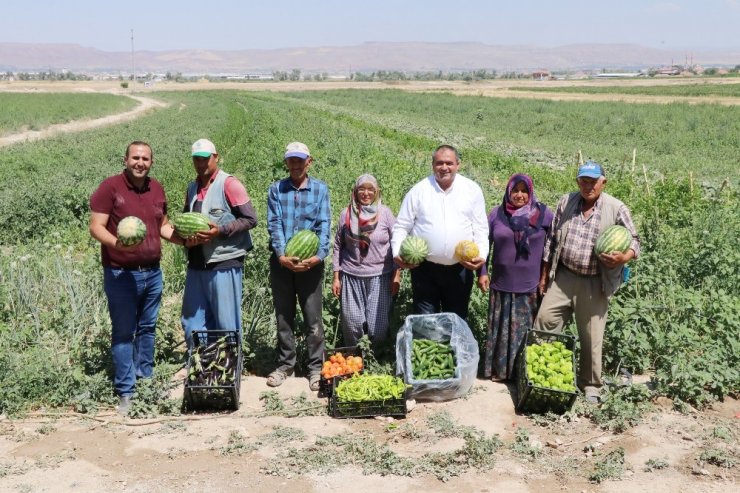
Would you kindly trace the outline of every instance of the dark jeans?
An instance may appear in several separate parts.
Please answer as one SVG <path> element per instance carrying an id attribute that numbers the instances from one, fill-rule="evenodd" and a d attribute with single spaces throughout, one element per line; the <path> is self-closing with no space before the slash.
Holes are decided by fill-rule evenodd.
<path id="1" fill-rule="evenodd" d="M 274 253 L 270 258 L 270 281 L 277 322 L 278 352 L 278 362 L 281 369 L 292 369 L 296 363 L 296 351 L 294 334 L 296 311 L 296 297 L 300 306 L 306 328 L 306 341 L 308 352 L 308 367 L 310 372 L 319 372 L 321 368 L 324 348 L 324 332 L 322 318 L 322 287 L 324 271 L 324 263 L 305 272 L 297 273 L 283 267 L 279 263 Z"/>
<path id="2" fill-rule="evenodd" d="M 450 312 L 455 313 L 463 319 L 467 319 L 468 307 L 475 274 L 458 263 L 448 266 L 425 261 L 411 271 L 412 294 L 413 302 L 412 306 L 414 314 L 427 314 L 443 312 Z"/>
<path id="3" fill-rule="evenodd" d="M 154 363 L 155 333 L 156 324 L 163 288 L 162 272 L 159 268 L 146 271 L 130 271 L 105 267 L 104 272 L 104 287 L 108 302 L 108 306 L 112 324 L 112 355 L 114 370 L 114 389 L 119 396 L 128 396 L 133 395 L 136 379 L 152 377 Z"/>

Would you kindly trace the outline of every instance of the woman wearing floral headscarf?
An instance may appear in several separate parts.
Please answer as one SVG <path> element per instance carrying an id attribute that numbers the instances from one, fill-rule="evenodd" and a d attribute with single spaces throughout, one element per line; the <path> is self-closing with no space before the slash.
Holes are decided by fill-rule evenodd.
<path id="1" fill-rule="evenodd" d="M 375 177 L 366 173 L 356 180 L 349 205 L 340 213 L 339 224 L 335 237 L 333 255 L 333 294 L 341 299 L 341 323 L 345 345 L 354 346 L 366 331 L 374 345 L 384 341 L 387 335 L 392 301 L 400 286 L 400 272 L 393 260 L 390 243 L 391 233 L 395 218 L 389 208 L 381 204 L 380 190 Z"/>
<path id="2" fill-rule="evenodd" d="M 514 362 L 527 331 L 532 328 L 538 305 L 538 291 L 545 238 L 552 224 L 553 214 L 545 205 L 537 201 L 534 191 L 532 179 L 526 174 L 515 174 L 509 179 L 502 203 L 489 213 L 489 240 L 491 244 L 489 260 L 492 256 L 490 280 L 485 266 L 477 283 L 484 292 L 490 289 L 490 300 L 483 370 L 484 377 L 499 381 L 513 379 Z"/>

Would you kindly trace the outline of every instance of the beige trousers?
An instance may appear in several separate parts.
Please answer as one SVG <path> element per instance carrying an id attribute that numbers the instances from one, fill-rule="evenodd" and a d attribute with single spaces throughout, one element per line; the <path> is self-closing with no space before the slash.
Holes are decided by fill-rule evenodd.
<path id="1" fill-rule="evenodd" d="M 534 323 L 534 329 L 559 333 L 574 315 L 578 330 L 581 350 L 577 382 L 581 389 L 587 386 L 602 387 L 602 346 L 608 308 L 608 298 L 603 294 L 600 276 L 582 276 L 574 273 L 560 265 L 546 292 Z"/>

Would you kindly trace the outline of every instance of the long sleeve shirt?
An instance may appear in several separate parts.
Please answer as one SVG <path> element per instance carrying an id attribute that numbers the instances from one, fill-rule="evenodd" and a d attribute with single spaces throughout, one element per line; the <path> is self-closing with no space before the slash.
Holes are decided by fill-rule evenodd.
<path id="1" fill-rule="evenodd" d="M 473 241 L 479 247 L 479 257 L 487 258 L 489 250 L 488 235 L 488 225 L 484 198 L 481 188 L 473 181 L 457 173 L 451 186 L 446 190 L 441 189 L 432 175 L 413 186 L 404 198 L 392 234 L 392 250 L 394 257 L 399 255 L 402 242 L 409 235 L 422 237 L 427 242 L 429 249 L 427 260 L 441 265 L 453 265 L 458 262 L 454 254 L 457 243 L 463 240 Z"/>
<path id="2" fill-rule="evenodd" d="M 305 229 L 311 230 L 319 236 L 319 245 L 317 256 L 322 259 L 328 256 L 330 244 L 330 230 L 331 216 L 328 184 L 322 181 L 309 176 L 306 181 L 300 188 L 296 188 L 288 177 L 272 184 L 268 191 L 268 206 L 267 225 L 270 236 L 270 248 L 278 257 L 284 255 L 286 244 L 295 233 Z"/>
<path id="3" fill-rule="evenodd" d="M 598 198 L 594 206 L 592 213 L 587 219 L 581 211 L 582 200 L 580 197 L 571 218 L 564 217 L 569 195 L 565 195 L 560 200 L 557 206 L 553 223 L 553 232 L 549 234 L 545 242 L 543 261 L 550 263 L 556 247 L 554 231 L 556 226 L 569 219 L 571 221 L 567 236 L 560 255 L 559 262 L 575 273 L 583 275 L 599 275 L 599 268 L 598 259 L 594 252 L 594 247 L 601 230 L 601 220 L 603 196 Z M 640 246 L 638 234 L 628 208 L 625 204 L 620 204 L 617 213 L 615 224 L 623 226 L 629 231 L 632 237 L 630 247 L 635 253 L 635 258 L 640 256 Z"/>
<path id="4" fill-rule="evenodd" d="M 377 224 L 373 232 L 369 235 L 370 241 L 367 253 L 364 257 L 360 254 L 359 243 L 348 238 L 346 222 L 347 207 L 340 214 L 339 224 L 334 238 L 333 261 L 333 271 L 340 271 L 358 277 L 371 277 L 392 272 L 396 267 L 393 259 L 390 242 L 395 218 L 392 212 L 388 207 L 381 205 L 378 211 Z"/>
<path id="5" fill-rule="evenodd" d="M 497 291 L 517 293 L 531 293 L 536 290 L 539 282 L 541 262 L 543 254 L 545 240 L 550 231 L 553 218 L 553 213 L 545 206 L 543 214 L 542 228 L 532 233 L 529 237 L 529 255 L 523 255 L 517 254 L 514 232 L 506 220 L 501 217 L 500 206 L 496 206 L 488 216 L 490 233 L 489 239 L 493 248 L 489 254 L 492 258 L 491 271 L 491 288 Z M 488 273 L 484 267 L 483 274 Z"/>

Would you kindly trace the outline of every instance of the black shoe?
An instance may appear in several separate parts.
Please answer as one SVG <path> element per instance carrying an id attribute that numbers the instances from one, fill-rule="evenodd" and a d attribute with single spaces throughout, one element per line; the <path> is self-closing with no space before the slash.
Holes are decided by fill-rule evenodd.
<path id="1" fill-rule="evenodd" d="M 129 415 L 128 414 L 131 402 L 131 396 L 120 396 L 119 399 L 119 403 L 117 409 L 118 414 L 125 416 Z"/>

